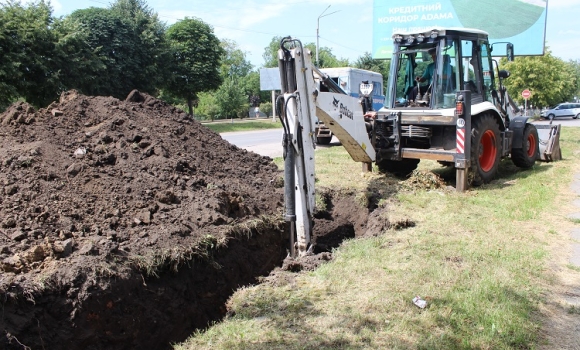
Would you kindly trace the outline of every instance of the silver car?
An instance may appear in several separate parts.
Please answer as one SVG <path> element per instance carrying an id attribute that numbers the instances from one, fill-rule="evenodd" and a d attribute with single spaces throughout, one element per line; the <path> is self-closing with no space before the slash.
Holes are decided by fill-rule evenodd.
<path id="1" fill-rule="evenodd" d="M 580 118 L 580 103 L 562 103 L 541 112 L 540 117 L 547 119 L 553 119 L 559 117 L 571 117 L 574 119 Z"/>

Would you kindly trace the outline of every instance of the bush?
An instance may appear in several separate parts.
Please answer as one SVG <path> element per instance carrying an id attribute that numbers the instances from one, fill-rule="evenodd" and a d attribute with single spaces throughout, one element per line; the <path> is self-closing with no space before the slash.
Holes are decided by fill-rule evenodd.
<path id="1" fill-rule="evenodd" d="M 260 112 L 264 113 L 267 116 L 271 116 L 272 114 L 272 103 L 270 102 L 264 102 L 266 103 L 261 103 L 259 107 L 260 108 Z"/>
<path id="2" fill-rule="evenodd" d="M 216 101 L 214 94 L 210 93 L 203 92 L 198 94 L 199 100 L 197 108 L 195 108 L 194 112 L 196 119 L 201 120 L 210 120 L 219 119 L 218 114 L 219 116 L 219 107 Z"/>

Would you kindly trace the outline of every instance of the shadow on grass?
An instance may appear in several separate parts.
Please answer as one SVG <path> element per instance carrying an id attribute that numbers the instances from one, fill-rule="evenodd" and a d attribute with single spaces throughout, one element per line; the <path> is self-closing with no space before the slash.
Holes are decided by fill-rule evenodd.
<path id="1" fill-rule="evenodd" d="M 536 163 L 531 169 L 523 169 L 514 165 L 510 159 L 502 159 L 500 162 L 496 176 L 489 184 L 482 186 L 478 188 L 485 188 L 485 186 L 496 186 L 500 188 L 513 185 L 510 181 L 518 179 L 523 179 L 528 177 L 531 175 L 548 171 L 553 167 L 552 163 L 536 161 Z M 456 187 L 456 168 L 452 166 L 442 166 L 438 167 L 434 166 L 430 171 L 439 176 L 442 180 L 446 182 L 448 186 Z"/>

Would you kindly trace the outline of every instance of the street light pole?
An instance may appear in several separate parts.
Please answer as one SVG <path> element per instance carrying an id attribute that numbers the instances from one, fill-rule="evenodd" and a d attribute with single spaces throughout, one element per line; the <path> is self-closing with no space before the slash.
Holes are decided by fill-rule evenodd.
<path id="1" fill-rule="evenodd" d="M 317 21 L 316 38 L 316 64 L 318 67 L 319 63 L 319 59 L 318 55 L 319 49 L 319 22 L 320 18 L 327 16 L 328 16 L 337 12 L 339 12 L 339 10 L 329 13 L 325 15 L 324 14 L 328 9 L 332 5 L 328 5 L 328 6 L 318 17 Z"/>

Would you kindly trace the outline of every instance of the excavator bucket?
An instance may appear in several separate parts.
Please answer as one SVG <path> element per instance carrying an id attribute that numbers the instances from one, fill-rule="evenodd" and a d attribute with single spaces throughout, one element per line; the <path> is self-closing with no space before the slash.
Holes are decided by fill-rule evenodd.
<path id="1" fill-rule="evenodd" d="M 539 154 L 537 159 L 543 161 L 549 162 L 563 159 L 562 158 L 561 151 L 559 141 L 561 126 L 560 124 L 553 124 L 551 123 L 546 125 L 541 125 L 537 124 L 535 125 L 538 132 L 539 144 Z"/>

